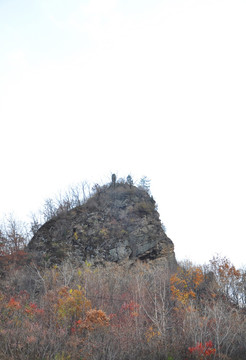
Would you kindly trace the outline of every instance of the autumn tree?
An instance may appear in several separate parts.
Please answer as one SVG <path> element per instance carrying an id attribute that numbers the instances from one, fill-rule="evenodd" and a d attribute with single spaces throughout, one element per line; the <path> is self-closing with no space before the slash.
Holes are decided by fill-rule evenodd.
<path id="1" fill-rule="evenodd" d="M 186 268 L 182 267 L 178 267 L 177 272 L 171 276 L 170 281 L 172 297 L 175 301 L 176 300 L 183 305 L 187 305 L 188 301 L 195 298 L 198 291 L 199 285 L 203 282 L 204 278 L 203 272 L 201 268 L 195 266 L 191 266 Z"/>
<path id="2" fill-rule="evenodd" d="M 212 260 L 210 260 L 210 269 L 213 273 L 218 287 L 218 292 L 222 295 L 226 296 L 227 298 L 232 300 L 235 304 L 239 304 L 241 301 L 243 295 L 240 290 L 240 286 L 242 282 L 242 275 L 240 270 L 236 269 L 229 259 L 225 257 L 221 257 L 217 255 L 218 256 L 214 256 Z"/>
<path id="3" fill-rule="evenodd" d="M 27 255 L 25 251 L 25 247 L 29 239 L 29 234 L 27 228 L 25 224 L 21 222 L 16 220 L 13 216 L 14 215 L 10 215 L 2 222 L 0 230 L 0 261 L 2 269 L 6 269 L 10 267 L 10 266 L 14 266 L 24 264 L 27 259 Z"/>

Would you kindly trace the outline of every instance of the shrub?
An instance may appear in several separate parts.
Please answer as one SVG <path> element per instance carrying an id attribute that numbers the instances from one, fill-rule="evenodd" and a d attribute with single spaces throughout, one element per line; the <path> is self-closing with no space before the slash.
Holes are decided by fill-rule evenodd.
<path id="1" fill-rule="evenodd" d="M 141 201 L 136 204 L 134 208 L 134 212 L 138 215 L 142 217 L 145 216 L 152 214 L 154 207 L 152 203 L 148 202 Z"/>

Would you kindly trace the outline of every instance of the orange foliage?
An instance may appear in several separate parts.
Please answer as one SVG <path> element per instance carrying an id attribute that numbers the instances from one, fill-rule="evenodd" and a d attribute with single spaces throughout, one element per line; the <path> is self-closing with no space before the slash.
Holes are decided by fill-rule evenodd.
<path id="1" fill-rule="evenodd" d="M 157 338 L 161 336 L 161 335 L 160 331 L 156 330 L 155 330 L 153 326 L 150 326 L 146 332 L 145 335 L 147 342 L 151 342 L 150 341 Z"/>
<path id="2" fill-rule="evenodd" d="M 87 330 L 92 331 L 101 327 L 107 327 L 109 324 L 109 319 L 106 315 L 102 310 L 92 309 L 91 309 L 86 312 L 85 320 L 80 319 L 76 321 L 72 329 L 72 333 L 77 332 L 82 334 L 83 330 Z"/>
<path id="3" fill-rule="evenodd" d="M 220 258 L 219 256 L 213 258 L 210 262 L 212 266 L 212 268 L 216 275 L 219 277 L 220 281 L 225 283 L 228 282 L 228 279 L 239 279 L 241 276 L 241 272 L 235 268 L 236 267 L 232 264 L 231 264 L 230 260 L 225 257 L 224 258 Z"/>
<path id="4" fill-rule="evenodd" d="M 70 289 L 66 287 L 62 287 L 61 289 L 52 291 L 45 297 L 44 308 L 40 309 L 35 303 L 29 301 L 30 295 L 24 291 L 15 296 L 8 297 L 0 292 L 0 335 L 15 348 L 15 343 L 21 339 L 21 349 L 25 348 L 27 352 L 31 350 L 30 346 L 38 348 L 40 348 L 41 344 L 52 346 L 52 341 L 63 342 L 65 337 L 67 338 L 66 351 L 74 351 L 79 356 L 80 352 L 86 351 L 86 346 L 92 346 L 94 339 L 90 335 L 97 330 L 103 330 L 108 327 L 110 321 L 104 311 L 92 308 L 91 302 L 85 297 L 85 290 L 80 287 L 77 289 Z M 70 355 L 63 358 L 70 359 Z M 53 340 L 48 340 L 51 335 Z M 16 349 L 17 354 L 20 350 Z"/>
<path id="5" fill-rule="evenodd" d="M 95 329 L 95 327 L 102 326 L 108 326 L 109 324 L 109 319 L 106 315 L 102 310 L 90 309 L 92 310 L 87 311 L 86 316 L 85 322 L 90 329 Z"/>
<path id="6" fill-rule="evenodd" d="M 57 314 L 59 320 L 64 321 L 73 321 L 80 318 L 82 316 L 89 310 L 91 309 L 91 301 L 86 298 L 85 294 L 85 290 L 80 288 L 74 290 L 72 289 L 69 290 L 68 287 L 64 287 L 59 290 L 57 302 L 55 305 L 55 311 Z"/>
<path id="7" fill-rule="evenodd" d="M 242 275 L 240 271 L 236 269 L 234 265 L 230 261 L 230 260 L 225 257 L 222 258 L 217 256 L 210 260 L 211 269 L 215 276 L 216 282 L 219 290 L 225 295 L 237 304 L 241 295 L 240 292 L 241 292 L 240 288 L 242 279 Z"/>
<path id="8" fill-rule="evenodd" d="M 13 310 L 17 310 L 21 308 L 20 302 L 15 300 L 14 297 L 11 297 L 6 307 L 9 309 Z"/>
<path id="9" fill-rule="evenodd" d="M 187 269 L 182 269 L 184 268 L 179 267 L 177 272 L 171 276 L 170 281 L 172 297 L 173 299 L 177 300 L 184 305 L 187 304 L 188 300 L 196 297 L 196 290 L 204 279 L 204 277 L 201 268 L 197 267 L 191 267 Z"/>

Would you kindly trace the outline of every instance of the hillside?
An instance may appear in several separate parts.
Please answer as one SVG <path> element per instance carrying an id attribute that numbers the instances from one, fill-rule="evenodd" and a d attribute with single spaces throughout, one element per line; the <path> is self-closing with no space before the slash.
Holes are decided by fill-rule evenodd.
<path id="1" fill-rule="evenodd" d="M 75 190 L 74 197 L 65 196 L 59 203 L 48 201 L 43 214 L 47 217 L 42 226 L 37 224 L 35 234 L 26 248 L 28 240 L 16 221 L 11 217 L 5 226 L 0 227 L 0 360 L 79 360 L 83 359 L 94 360 L 182 360 L 186 359 L 245 360 L 246 348 L 246 269 L 236 269 L 229 259 L 217 256 L 204 266 L 194 265 L 189 260 L 176 264 L 173 243 L 166 235 L 160 220 L 155 201 L 149 194 L 146 186 L 135 187 L 130 180 L 116 182 L 112 176 L 112 183 L 101 187 L 96 185 L 88 197 L 79 197 Z"/>

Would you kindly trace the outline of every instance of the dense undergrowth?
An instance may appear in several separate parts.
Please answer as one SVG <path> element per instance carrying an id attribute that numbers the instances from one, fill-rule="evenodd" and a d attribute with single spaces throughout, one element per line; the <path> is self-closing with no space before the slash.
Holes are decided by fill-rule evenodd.
<path id="1" fill-rule="evenodd" d="M 102 268 L 93 268 L 87 263 L 79 267 L 69 261 L 52 268 L 39 268 L 32 262 L 22 265 L 9 266 L 1 280 L 0 295 L 0 359 L 33 359 L 76 360 L 151 359 L 155 360 L 204 359 L 245 359 L 246 350 L 245 273 L 236 270 L 229 260 L 222 258 L 214 258 L 207 267 L 198 267 L 186 262 L 179 266 L 176 273 L 169 274 L 167 269 L 162 266 L 139 262 L 131 267 L 110 264 Z"/>

